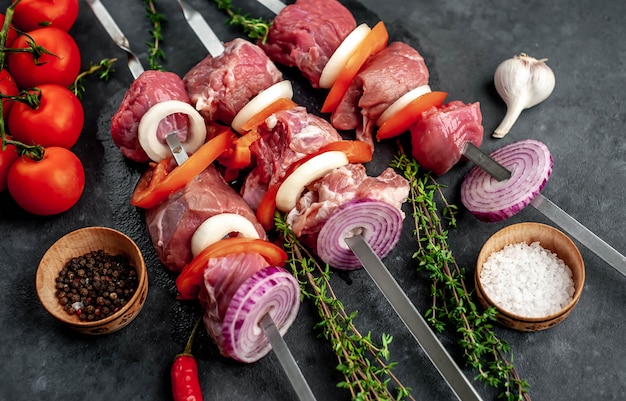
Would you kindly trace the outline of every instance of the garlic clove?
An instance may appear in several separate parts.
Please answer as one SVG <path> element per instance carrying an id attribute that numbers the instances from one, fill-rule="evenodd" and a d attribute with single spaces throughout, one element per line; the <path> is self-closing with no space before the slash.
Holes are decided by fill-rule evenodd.
<path id="1" fill-rule="evenodd" d="M 502 62 L 496 69 L 494 76 L 494 84 L 498 93 L 507 106 L 507 112 L 503 120 L 493 133 L 493 137 L 502 138 L 508 133 L 523 110 L 535 106 L 548 98 L 555 88 L 555 76 L 553 71 L 546 63 L 547 59 L 537 59 L 522 53 Z"/>

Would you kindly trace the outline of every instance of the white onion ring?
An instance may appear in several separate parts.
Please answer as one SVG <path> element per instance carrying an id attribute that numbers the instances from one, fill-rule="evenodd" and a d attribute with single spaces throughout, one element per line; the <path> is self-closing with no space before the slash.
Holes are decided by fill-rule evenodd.
<path id="1" fill-rule="evenodd" d="M 369 199 L 360 199 L 351 201 L 341 206 L 333 212 L 321 229 L 317 239 L 317 253 L 321 260 L 335 268 L 343 270 L 353 270 L 361 267 L 361 263 L 345 242 L 345 238 L 357 234 L 361 234 L 375 252 L 382 260 L 398 242 L 401 234 L 403 217 L 401 211 L 395 207 L 385 202 Z"/>
<path id="2" fill-rule="evenodd" d="M 431 92 L 431 89 L 429 85 L 423 85 L 418 87 L 411 90 L 403 95 L 390 105 L 380 116 L 375 123 L 379 128 L 383 124 L 391 117 L 397 113 L 401 111 L 410 103 L 414 100 L 427 93 Z"/>
<path id="3" fill-rule="evenodd" d="M 190 126 L 186 141 L 183 143 L 183 147 L 187 153 L 192 153 L 198 149 L 206 140 L 206 127 L 205 122 L 201 115 L 190 104 L 177 100 L 168 100 L 153 105 L 141 118 L 138 128 L 138 138 L 140 145 L 151 160 L 158 162 L 166 158 L 171 155 L 171 151 L 167 144 L 161 142 L 157 137 L 157 131 L 160 121 L 170 115 L 180 113 L 185 114 L 189 116 Z"/>
<path id="4" fill-rule="evenodd" d="M 335 82 L 342 71 L 349 58 L 368 35 L 371 29 L 367 24 L 363 23 L 358 26 L 347 36 L 333 53 L 324 67 L 320 76 L 319 83 L 320 88 L 330 89 Z"/>
<path id="5" fill-rule="evenodd" d="M 295 277 L 285 269 L 274 266 L 268 266 L 249 277 L 239 288 L 233 297 L 225 313 L 222 328 L 224 351 L 235 360 L 246 363 L 255 362 L 267 354 L 272 349 L 260 325 L 261 318 L 268 312 L 282 336 L 285 334 L 297 316 L 300 303 L 300 286 Z"/>
<path id="6" fill-rule="evenodd" d="M 242 135 L 244 133 L 242 128 L 245 123 L 268 106 L 282 98 L 292 99 L 293 93 L 291 82 L 287 80 L 283 80 L 276 83 L 260 92 L 243 107 L 236 115 L 231 124 L 231 128 Z"/>
<path id="7" fill-rule="evenodd" d="M 529 204 L 532 200 L 543 188 L 551 175 L 553 160 L 549 150 L 545 144 L 536 140 L 529 139 L 516 142 L 503 147 L 493 152 L 490 156 L 496 161 L 511 171 L 512 175 L 508 180 L 499 182 L 477 166 L 473 168 L 464 179 L 461 189 L 461 199 L 466 208 L 480 220 L 491 222 L 497 222 L 513 216 Z"/>
<path id="8" fill-rule="evenodd" d="M 230 233 L 237 232 L 239 237 L 252 238 L 260 238 L 258 233 L 252 222 L 241 215 L 234 213 L 221 213 L 210 217 L 200 224 L 194 233 L 191 238 L 191 252 L 194 257 L 209 246 L 222 239 Z"/>
<path id="9" fill-rule="evenodd" d="M 294 208 L 301 194 L 306 186 L 316 180 L 324 176 L 336 168 L 349 164 L 348 158 L 344 152 L 338 151 L 328 151 L 315 156 L 305 162 L 288 175 L 280 186 L 276 195 L 276 208 L 283 212 L 288 212 Z"/>

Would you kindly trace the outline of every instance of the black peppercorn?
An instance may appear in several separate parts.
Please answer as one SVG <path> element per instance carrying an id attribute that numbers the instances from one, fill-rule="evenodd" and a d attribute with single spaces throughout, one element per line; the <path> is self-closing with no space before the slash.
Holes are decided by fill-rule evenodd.
<path id="1" fill-rule="evenodd" d="M 99 250 L 71 259 L 61 271 L 56 279 L 56 296 L 65 311 L 71 315 L 75 314 L 83 321 L 87 320 L 91 321 L 106 318 L 125 305 L 130 297 L 136 290 L 138 286 L 137 274 L 127 257 L 120 255 L 111 255 L 106 252 Z"/>

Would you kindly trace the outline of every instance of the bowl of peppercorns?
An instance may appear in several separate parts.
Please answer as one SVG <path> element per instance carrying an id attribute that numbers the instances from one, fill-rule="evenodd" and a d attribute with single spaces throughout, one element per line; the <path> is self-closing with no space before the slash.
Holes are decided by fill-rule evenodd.
<path id="1" fill-rule="evenodd" d="M 71 232 L 57 240 L 46 252 L 40 261 L 36 276 L 36 287 L 39 299 L 46 310 L 55 318 L 82 333 L 94 335 L 112 333 L 128 325 L 139 313 L 145 301 L 148 287 L 147 269 L 141 252 L 133 240 L 123 233 L 108 227 L 86 227 Z"/>

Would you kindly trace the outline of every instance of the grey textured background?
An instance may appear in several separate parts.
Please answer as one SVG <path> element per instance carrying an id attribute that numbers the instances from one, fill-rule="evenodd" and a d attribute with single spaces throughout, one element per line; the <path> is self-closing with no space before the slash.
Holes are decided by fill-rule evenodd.
<path id="1" fill-rule="evenodd" d="M 175 355 L 182 350 L 194 320 L 195 305 L 176 302 L 173 278 L 158 263 L 142 225 L 141 214 L 127 203 L 141 169 L 123 160 L 108 133 L 110 119 L 132 79 L 121 61 L 108 84 L 89 80 L 85 97 L 86 125 L 75 150 L 85 165 L 88 185 L 79 203 L 66 214 L 47 218 L 33 217 L 21 211 L 6 193 L 0 194 L 0 268 L 3 274 L 0 284 L 0 401 L 43 400 L 170 400 L 169 367 Z M 430 69 L 432 88 L 449 92 L 448 100 L 480 101 L 486 133 L 482 148 L 489 151 L 520 139 L 533 138 L 546 142 L 555 159 L 553 174 L 542 193 L 622 252 L 626 252 L 624 204 L 626 197 L 626 142 L 624 138 L 626 88 L 626 2 L 612 0 L 502 1 L 362 0 L 345 2 L 359 22 L 385 21 L 392 40 L 404 40 L 422 52 Z M 499 336 L 510 343 L 518 371 L 530 384 L 534 400 L 622 400 L 626 398 L 626 348 L 623 343 L 626 278 L 581 246 L 588 276 L 580 303 L 566 321 L 544 332 L 522 333 L 498 327 Z M 148 262 L 150 284 L 147 302 L 139 317 L 121 332 L 101 337 L 82 337 L 61 326 L 44 311 L 35 295 L 35 269 L 47 247 L 70 230 L 92 225 L 104 225 L 122 230 L 138 242 Z M 363 270 L 334 276 L 333 285 L 348 310 L 358 310 L 357 326 L 378 338 L 382 331 L 394 336 L 391 359 L 400 362 L 395 372 L 419 400 L 451 400 L 456 399 Z M 205 400 L 292 400 L 296 398 L 273 354 L 249 366 L 222 358 L 203 331 L 193 348 L 199 360 L 201 381 Z M 550 99 L 523 114 L 508 136 L 498 141 L 489 136 L 506 111 L 492 84 L 494 68 L 503 60 L 521 52 L 548 59 L 558 82 Z M 319 400 L 348 400 L 348 394 L 334 387 L 339 378 L 334 369 L 334 354 L 312 328 L 316 321 L 312 305 L 305 303 L 286 339 Z M 183 74 L 206 54 L 186 25 L 174 0 L 156 1 L 168 20 L 164 28 L 165 69 Z M 450 234 L 451 247 L 458 262 L 471 274 L 481 245 L 496 230 L 514 222 L 533 221 L 551 223 L 535 210 L 528 208 L 504 223 L 483 224 L 462 209 L 458 229 Z M 429 306 L 428 281 L 410 258 L 414 248 L 408 224 L 400 244 L 385 261 L 418 308 L 423 311 Z M 106 57 L 124 58 L 124 54 L 115 47 L 83 1 L 79 18 L 72 31 L 81 49 L 84 67 Z M 149 27 L 142 0 L 104 1 L 145 64 Z M 208 20 L 224 41 L 240 36 L 210 0 L 189 0 Z M 294 80 L 296 100 L 314 112 L 322 105 L 323 93 L 311 90 L 294 71 L 284 69 L 286 77 Z M 460 206 L 459 186 L 470 164 L 459 164 L 440 181 L 448 185 L 447 196 Z M 388 143 L 379 148 L 369 171 L 376 172 L 385 167 L 394 151 Z M 233 2 L 245 12 L 268 18 L 272 15 L 250 0 Z M 440 337 L 457 361 L 462 362 L 452 332 Z M 493 390 L 475 383 L 486 400 L 497 399 Z"/>

